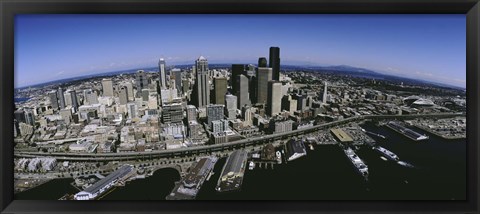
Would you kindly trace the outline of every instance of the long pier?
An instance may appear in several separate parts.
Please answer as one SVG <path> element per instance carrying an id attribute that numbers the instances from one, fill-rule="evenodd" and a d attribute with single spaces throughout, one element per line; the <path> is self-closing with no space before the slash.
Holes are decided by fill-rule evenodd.
<path id="1" fill-rule="evenodd" d="M 439 113 L 437 114 L 396 115 L 368 115 L 356 116 L 340 120 L 317 125 L 298 130 L 294 130 L 287 132 L 261 136 L 229 142 L 221 144 L 207 145 L 198 146 L 178 149 L 166 150 L 160 150 L 148 152 L 109 153 L 62 153 L 54 152 L 50 153 L 36 152 L 24 152 L 18 151 L 13 153 L 15 157 L 19 157 L 32 158 L 42 156 L 47 156 L 54 157 L 58 160 L 85 161 L 104 161 L 127 160 L 152 159 L 155 158 L 173 158 L 181 156 L 196 156 L 216 152 L 231 151 L 252 146 L 259 146 L 278 140 L 288 139 L 288 138 L 320 130 L 329 128 L 348 123 L 367 119 L 378 120 L 391 119 L 428 118 L 432 117 L 437 118 L 444 118 L 462 116 L 466 116 L 466 113 Z"/>

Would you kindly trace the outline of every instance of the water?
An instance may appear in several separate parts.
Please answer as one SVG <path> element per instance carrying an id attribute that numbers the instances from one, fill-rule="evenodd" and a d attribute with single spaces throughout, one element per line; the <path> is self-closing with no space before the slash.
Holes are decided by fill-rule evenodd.
<path id="1" fill-rule="evenodd" d="M 57 200 L 66 194 L 74 194 L 79 191 L 71 185 L 70 185 L 74 180 L 70 178 L 66 178 L 64 179 L 58 179 L 52 180 L 39 186 L 17 194 L 15 194 L 15 200 Z"/>
<path id="2" fill-rule="evenodd" d="M 429 134 L 430 139 L 418 142 L 413 141 L 385 127 L 379 127 L 368 123 L 361 126 L 367 130 L 387 136 L 387 139 L 373 137 L 379 145 L 397 154 L 401 160 L 414 165 L 416 168 L 407 168 L 390 161 L 381 160 L 379 153 L 366 146 L 359 149 L 357 153 L 366 163 L 369 167 L 369 181 L 365 182 L 355 170 L 340 148 L 335 145 L 322 145 L 316 146 L 314 151 L 307 150 L 307 155 L 287 164 L 275 165 L 273 170 L 256 168 L 252 171 L 247 169 L 241 191 L 226 193 L 217 193 L 214 189 L 226 158 L 219 159 L 214 169 L 215 174 L 203 186 L 198 195 L 197 199 L 202 200 L 466 200 L 466 140 L 446 140 Z M 173 188 L 174 182 L 180 179 L 178 173 L 173 169 L 163 169 L 156 172 L 151 177 L 130 182 L 127 186 L 115 189 L 101 200 L 163 200 Z M 49 192 L 48 199 L 56 199 L 50 195 L 50 189 L 57 191 L 67 184 L 57 183 L 53 185 L 43 185 L 32 190 L 44 193 Z M 23 199 L 41 199 L 35 195 L 21 193 Z M 425 132 L 414 128 L 421 133 Z"/>
<path id="3" fill-rule="evenodd" d="M 15 103 L 18 103 L 27 101 L 31 98 L 25 98 L 15 97 L 14 100 Z"/>

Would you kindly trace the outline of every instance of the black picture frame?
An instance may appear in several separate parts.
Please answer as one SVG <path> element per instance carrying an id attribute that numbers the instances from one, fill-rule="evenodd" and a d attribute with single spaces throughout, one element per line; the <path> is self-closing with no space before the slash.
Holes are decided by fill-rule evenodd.
<path id="1" fill-rule="evenodd" d="M 16 0 L 0 0 L 1 26 L 1 64 L 0 79 L 1 83 L 0 98 L 0 156 L 1 160 L 0 173 L 0 213 L 171 213 L 183 213 L 190 212 L 209 213 L 279 212 L 291 213 L 304 212 L 329 213 L 335 211 L 342 213 L 370 212 L 404 213 L 415 212 L 478 213 L 478 192 L 480 192 L 478 182 L 479 144 L 480 140 L 478 132 L 480 92 L 479 63 L 480 3 L 476 0 L 439 0 L 435 1 L 423 0 L 320 0 L 313 1 L 303 0 L 298 1 L 290 0 L 251 0 L 239 2 L 232 0 L 206 0 L 202 1 L 186 0 L 172 0 L 152 1 L 148 0 L 98 1 L 87 0 L 81 1 L 54 0 L 50 1 Z M 185 14 L 189 13 L 200 14 L 228 14 L 232 13 L 251 14 L 274 14 L 278 13 L 299 14 L 311 14 L 315 13 L 336 14 L 440 14 L 446 13 L 466 14 L 467 24 L 467 140 L 467 180 L 468 188 L 466 201 L 280 201 L 130 201 L 45 201 L 13 200 L 13 140 L 12 123 L 13 119 L 14 59 L 14 15 L 24 13 L 47 14 L 52 13 L 56 14 L 87 13 L 95 14 L 154 13 Z"/>

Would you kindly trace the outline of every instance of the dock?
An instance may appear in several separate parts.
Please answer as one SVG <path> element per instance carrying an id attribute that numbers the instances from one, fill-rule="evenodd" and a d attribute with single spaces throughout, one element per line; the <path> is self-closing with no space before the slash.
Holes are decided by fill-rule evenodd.
<path id="1" fill-rule="evenodd" d="M 385 126 L 407 137 L 412 140 L 417 141 L 419 141 L 428 139 L 430 138 L 426 135 L 423 135 L 416 132 L 403 126 L 396 122 L 392 121 L 389 121 Z"/>

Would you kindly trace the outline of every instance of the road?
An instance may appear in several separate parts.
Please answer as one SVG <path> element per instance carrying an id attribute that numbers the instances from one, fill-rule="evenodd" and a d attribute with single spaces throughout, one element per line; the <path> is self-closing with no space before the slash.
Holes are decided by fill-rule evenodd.
<path id="1" fill-rule="evenodd" d="M 287 139 L 287 138 L 320 130 L 359 120 L 374 119 L 374 120 L 393 119 L 423 118 L 428 117 L 445 117 L 466 116 L 462 113 L 438 113 L 434 114 L 399 115 L 368 115 L 356 116 L 340 120 L 317 125 L 298 130 L 294 130 L 287 132 L 272 134 L 229 142 L 221 144 L 207 145 L 167 150 L 160 150 L 148 152 L 136 152 L 114 153 L 54 153 L 32 152 L 15 152 L 14 154 L 17 158 L 22 157 L 29 158 L 43 156 L 47 156 L 54 157 L 58 160 L 87 161 L 102 161 L 125 160 L 160 158 L 184 156 L 192 156 L 214 152 L 219 152 L 266 144 L 267 143 L 277 140 Z"/>

